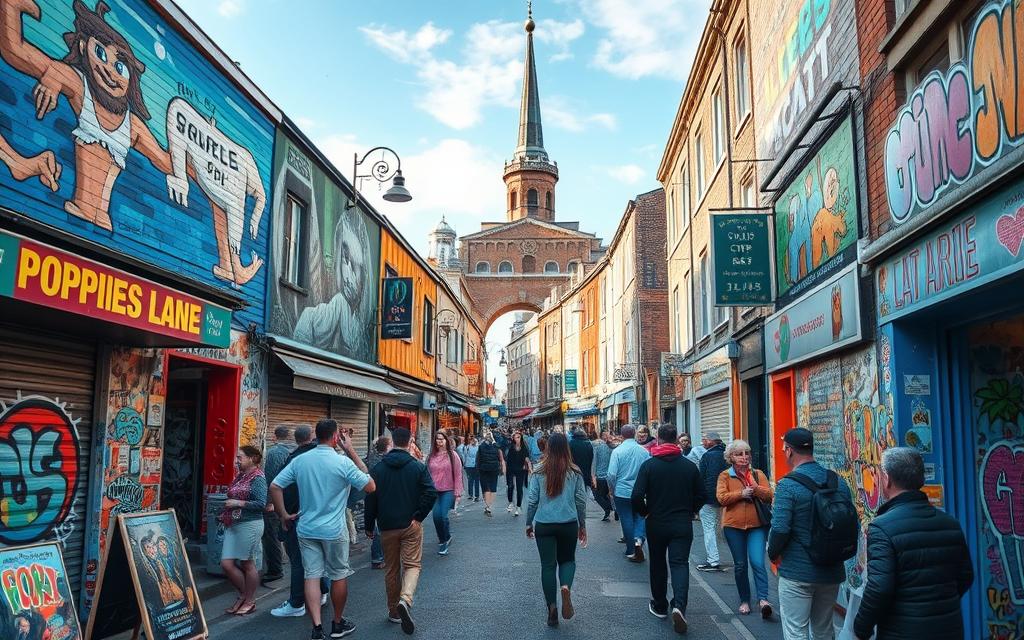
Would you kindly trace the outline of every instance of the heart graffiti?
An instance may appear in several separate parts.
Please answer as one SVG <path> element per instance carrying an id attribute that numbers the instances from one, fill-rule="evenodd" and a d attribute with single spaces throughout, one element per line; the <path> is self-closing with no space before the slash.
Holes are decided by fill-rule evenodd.
<path id="1" fill-rule="evenodd" d="M 998 542 L 1003 568 L 1009 582 L 1011 599 L 1017 604 L 1024 604 L 1024 446 L 1018 441 L 1005 440 L 996 443 L 985 455 L 980 466 L 980 479 L 984 515 Z"/>
<path id="2" fill-rule="evenodd" d="M 996 227 L 996 234 L 999 241 L 1014 257 L 1017 257 L 1024 239 L 1024 207 L 1020 207 L 1014 215 L 1003 215 L 997 220 Z"/>

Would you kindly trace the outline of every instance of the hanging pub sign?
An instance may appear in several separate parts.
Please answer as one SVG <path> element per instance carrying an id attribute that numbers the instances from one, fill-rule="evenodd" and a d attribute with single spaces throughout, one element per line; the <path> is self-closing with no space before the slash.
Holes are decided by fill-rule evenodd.
<path id="1" fill-rule="evenodd" d="M 772 283 L 771 226 L 768 216 L 762 213 L 753 212 L 733 213 L 712 214 L 712 254 L 714 301 L 715 306 L 751 306 L 772 304 L 773 299 Z"/>
<path id="2" fill-rule="evenodd" d="M 564 388 L 566 393 L 575 393 L 578 391 L 577 376 L 577 369 L 568 369 L 564 371 Z"/>
<path id="3" fill-rule="evenodd" d="M 94 603 L 87 622 L 86 637 L 100 639 L 132 629 L 144 631 L 147 640 L 190 640 L 208 637 L 208 630 L 179 529 L 174 509 L 118 516 L 112 524 L 97 581 Z"/>
<path id="4" fill-rule="evenodd" d="M 32 545 L 0 548 L 0 585 L 3 595 L 0 611 L 0 638 L 14 640 L 26 639 L 81 640 L 83 637 L 69 585 L 68 577 L 59 544 L 55 542 L 46 542 Z"/>
<path id="5" fill-rule="evenodd" d="M 382 315 L 381 324 L 381 339 L 412 339 L 413 283 L 413 279 L 406 277 L 385 277 L 383 284 L 382 292 L 383 297 L 381 311 Z"/>

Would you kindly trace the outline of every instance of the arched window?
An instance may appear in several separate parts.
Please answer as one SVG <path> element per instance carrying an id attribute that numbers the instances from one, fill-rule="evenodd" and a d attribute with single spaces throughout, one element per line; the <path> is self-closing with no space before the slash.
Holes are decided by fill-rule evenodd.
<path id="1" fill-rule="evenodd" d="M 503 261 L 499 264 L 498 271 L 500 273 L 511 273 L 515 271 L 511 262 L 506 260 L 507 261 Z"/>
<path id="2" fill-rule="evenodd" d="M 546 191 L 545 201 L 545 205 L 547 210 L 552 210 L 552 195 L 550 191 Z"/>
<path id="3" fill-rule="evenodd" d="M 532 273 L 536 271 L 536 257 L 529 255 L 525 255 L 522 259 L 522 273 Z"/>
<path id="4" fill-rule="evenodd" d="M 475 270 L 476 273 L 490 273 L 490 267 L 489 262 L 483 261 L 479 261 L 481 262 L 476 263 Z"/>
<path id="5" fill-rule="evenodd" d="M 510 193 L 510 210 L 515 210 L 517 207 L 517 191 L 513 190 Z"/>
<path id="6" fill-rule="evenodd" d="M 567 271 L 570 273 L 574 273 L 577 271 L 579 263 L 578 261 L 573 260 L 568 263 L 567 267 Z"/>
<path id="7" fill-rule="evenodd" d="M 545 263 L 544 270 L 545 273 L 559 273 L 559 264 L 555 261 L 548 261 Z"/>
<path id="8" fill-rule="evenodd" d="M 532 188 L 528 190 L 527 197 L 527 207 L 537 207 L 539 203 L 537 190 Z"/>

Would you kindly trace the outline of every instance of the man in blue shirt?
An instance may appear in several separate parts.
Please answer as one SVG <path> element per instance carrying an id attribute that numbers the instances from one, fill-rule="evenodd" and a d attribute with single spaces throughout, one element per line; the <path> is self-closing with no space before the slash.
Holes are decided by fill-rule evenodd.
<path id="1" fill-rule="evenodd" d="M 330 419 L 321 419 L 315 429 L 318 445 L 314 450 L 294 459 L 277 475 L 270 488 L 273 503 L 285 529 L 296 525 L 304 568 L 306 609 L 313 623 L 312 640 L 325 640 L 320 611 L 320 578 L 325 575 L 331 582 L 331 598 L 334 610 L 331 638 L 342 638 L 354 632 L 355 625 L 342 617 L 347 595 L 347 577 L 353 573 L 349 564 L 349 542 L 346 509 L 351 488 L 372 494 L 376 487 L 348 437 L 339 433 L 337 422 Z M 302 510 L 300 514 L 287 512 L 282 491 L 293 483 L 297 485 Z M 334 448 L 339 444 L 348 456 L 339 455 Z"/>
<path id="2" fill-rule="evenodd" d="M 644 561 L 643 543 L 646 535 L 644 518 L 633 511 L 631 500 L 633 488 L 641 465 L 650 457 L 650 453 L 635 440 L 636 432 L 634 425 L 628 424 L 621 428 L 620 433 L 624 442 L 614 449 L 610 458 L 607 475 L 608 484 L 611 489 L 623 533 L 623 541 L 626 546 L 626 556 L 630 561 L 639 563 Z"/>

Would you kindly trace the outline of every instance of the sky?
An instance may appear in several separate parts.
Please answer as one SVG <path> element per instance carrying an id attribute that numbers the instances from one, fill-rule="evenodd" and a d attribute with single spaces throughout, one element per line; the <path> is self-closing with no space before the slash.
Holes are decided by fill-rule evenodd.
<path id="1" fill-rule="evenodd" d="M 503 164 L 515 151 L 525 48 L 525 0 L 393 0 L 387 3 L 350 0 L 176 0 L 181 7 L 302 130 L 345 175 L 351 177 L 353 154 L 383 144 L 398 152 L 412 201 L 398 205 L 379 199 L 387 186 L 363 179 L 359 193 L 391 220 L 418 251 L 427 253 L 427 235 L 443 214 L 460 235 L 478 231 L 482 221 L 505 220 Z M 656 173 L 711 0 L 538 0 L 533 4 L 538 78 L 545 147 L 559 167 L 556 218 L 562 221 L 581 221 L 581 228 L 609 241 L 630 198 L 657 187 Z M 506 344 L 511 316 L 495 323 L 487 341 Z M 490 378 L 497 369 L 497 349 L 491 347 Z"/>

